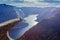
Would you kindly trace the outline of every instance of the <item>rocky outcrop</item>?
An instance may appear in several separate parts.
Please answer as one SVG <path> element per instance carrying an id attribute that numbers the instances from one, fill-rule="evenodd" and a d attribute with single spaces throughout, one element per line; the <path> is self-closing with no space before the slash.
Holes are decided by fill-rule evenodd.
<path id="1" fill-rule="evenodd" d="M 19 22 L 21 22 L 21 20 L 16 20 L 18 21 L 13 21 L 15 22 L 10 23 L 7 25 L 0 27 L 0 40 L 9 40 L 8 36 L 7 35 L 7 31 L 8 31 L 12 28 Z"/>

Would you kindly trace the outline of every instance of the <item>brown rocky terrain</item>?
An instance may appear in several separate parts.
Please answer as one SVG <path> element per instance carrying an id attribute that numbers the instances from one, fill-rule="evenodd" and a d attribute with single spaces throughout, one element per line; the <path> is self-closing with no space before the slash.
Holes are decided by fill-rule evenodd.
<path id="1" fill-rule="evenodd" d="M 19 22 L 21 22 L 21 18 L 20 20 L 15 21 L 4 26 L 0 27 L 0 40 L 9 40 L 9 38 L 7 36 L 7 31 L 8 31 Z"/>

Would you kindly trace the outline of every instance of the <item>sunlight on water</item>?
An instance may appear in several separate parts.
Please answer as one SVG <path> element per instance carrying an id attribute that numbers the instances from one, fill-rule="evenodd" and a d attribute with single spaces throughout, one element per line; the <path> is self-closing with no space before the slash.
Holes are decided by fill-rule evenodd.
<path id="1" fill-rule="evenodd" d="M 34 21 L 38 18 L 35 17 L 39 15 L 31 15 L 25 18 L 25 19 L 27 23 L 29 23 L 30 28 L 31 27 L 37 24 L 39 22 Z"/>
<path id="2" fill-rule="evenodd" d="M 18 36 L 19 34 L 18 39 L 20 37 L 27 31 L 39 22 L 34 21 L 38 18 L 35 17 L 39 15 L 31 15 L 29 16 L 25 18 L 24 18 L 26 23 L 30 24 L 27 26 L 29 27 L 26 27 L 20 30 L 20 34 L 19 32 Z"/>

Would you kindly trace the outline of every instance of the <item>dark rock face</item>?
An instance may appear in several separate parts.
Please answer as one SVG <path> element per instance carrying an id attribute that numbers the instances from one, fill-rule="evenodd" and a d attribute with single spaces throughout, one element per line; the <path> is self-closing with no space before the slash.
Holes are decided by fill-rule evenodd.
<path id="1" fill-rule="evenodd" d="M 17 40 L 21 40 L 19 39 L 24 40 L 60 40 L 60 11 L 57 11 L 57 12 L 54 17 L 48 18 L 50 19 L 45 19 L 40 22 L 32 28 L 25 33 L 22 37 Z"/>
<path id="2" fill-rule="evenodd" d="M 16 21 L 14 22 L 13 22 L 7 25 L 0 27 L 0 40 L 9 40 L 9 38 L 7 36 L 7 31 L 8 31 L 15 25 L 20 21 Z"/>

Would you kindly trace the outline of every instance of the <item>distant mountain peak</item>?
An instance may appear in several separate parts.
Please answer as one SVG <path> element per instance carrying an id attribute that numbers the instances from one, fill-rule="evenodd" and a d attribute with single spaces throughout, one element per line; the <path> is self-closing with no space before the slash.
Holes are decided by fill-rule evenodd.
<path id="1" fill-rule="evenodd" d="M 0 6 L 6 6 L 6 4 L 0 4 Z"/>
<path id="2" fill-rule="evenodd" d="M 15 7 L 10 5 L 4 4 L 0 4 L 0 7 Z"/>

